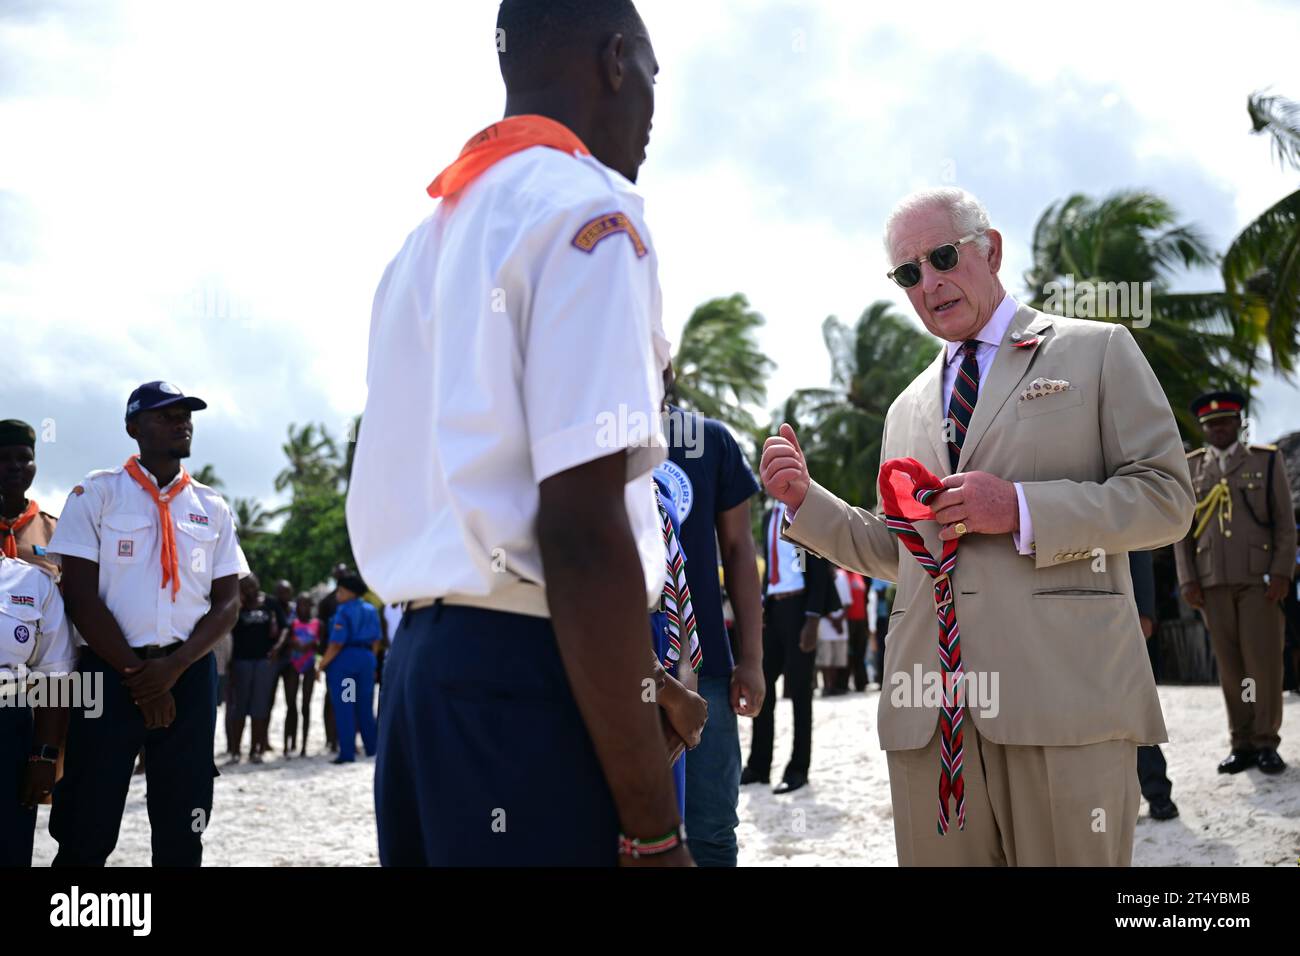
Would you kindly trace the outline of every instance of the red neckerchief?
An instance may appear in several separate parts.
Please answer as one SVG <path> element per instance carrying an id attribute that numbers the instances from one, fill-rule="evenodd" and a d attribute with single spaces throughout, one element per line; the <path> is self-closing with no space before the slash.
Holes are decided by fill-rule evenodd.
<path id="1" fill-rule="evenodd" d="M 0 537 L 3 537 L 3 553 L 10 558 L 17 558 L 17 535 L 20 530 L 33 521 L 39 512 L 38 503 L 34 500 L 29 500 L 27 507 L 20 515 L 11 520 L 0 517 Z"/>
<path id="2" fill-rule="evenodd" d="M 168 503 L 183 491 L 191 481 L 188 474 L 182 467 L 179 477 L 165 493 L 146 475 L 138 460 L 139 455 L 133 455 L 124 466 L 127 472 L 153 499 L 157 507 L 160 521 L 160 559 L 162 570 L 162 588 L 171 585 L 171 598 L 174 604 L 179 588 L 179 569 L 174 532 L 174 523 L 171 518 Z"/>
<path id="3" fill-rule="evenodd" d="M 916 520 L 935 520 L 935 515 L 927 503 L 944 488 L 941 480 L 913 458 L 889 460 L 882 464 L 879 477 L 880 497 L 888 529 L 895 533 L 932 579 L 939 627 L 939 654 L 943 679 L 943 703 L 940 715 L 941 768 L 939 790 L 938 833 L 943 836 L 949 828 L 949 796 L 955 800 L 959 830 L 964 828 L 965 815 L 963 770 L 964 672 L 950 576 L 955 569 L 958 539 L 946 540 L 939 560 L 934 559 L 912 522 Z"/>
<path id="4" fill-rule="evenodd" d="M 545 146 L 573 154 L 590 155 L 590 151 L 574 133 L 561 123 L 540 115 L 529 114 L 509 117 L 491 125 L 474 136 L 466 143 L 457 159 L 437 176 L 426 191 L 434 198 L 450 196 L 461 191 L 499 161 L 515 153 L 534 146 Z"/>

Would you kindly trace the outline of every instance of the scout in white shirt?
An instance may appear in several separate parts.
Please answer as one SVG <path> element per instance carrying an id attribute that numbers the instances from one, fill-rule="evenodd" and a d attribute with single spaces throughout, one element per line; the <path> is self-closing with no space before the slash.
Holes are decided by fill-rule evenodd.
<path id="1" fill-rule="evenodd" d="M 248 569 L 237 543 L 230 509 L 217 493 L 191 479 L 180 464 L 190 453 L 192 434 L 191 412 L 207 406 L 166 382 L 150 382 L 133 391 L 126 412 L 126 429 L 141 450 L 121 467 L 92 473 L 70 494 L 49 550 L 62 557 L 64 592 L 68 614 L 85 644 L 78 670 L 83 674 L 104 674 L 104 714 L 90 721 L 75 710 L 71 716 L 64 775 L 56 790 L 49 831 L 61 845 L 54 865 L 103 865 L 115 845 L 135 756 L 145 748 L 154 865 L 200 865 L 203 829 L 211 812 L 216 694 L 215 643 L 233 627 L 239 606 L 237 581 Z"/>
<path id="2" fill-rule="evenodd" d="M 644 25 L 630 0 L 505 0 L 499 10 L 500 62 L 507 89 L 506 119 L 478 133 L 428 190 L 443 202 L 412 234 L 383 277 L 373 306 L 367 396 L 348 500 L 348 526 L 359 569 L 384 602 L 410 601 L 386 676 L 375 783 L 380 854 L 384 865 L 615 864 L 620 846 L 661 862 L 685 862 L 664 737 L 651 701 L 655 696 L 646 610 L 662 592 L 665 554 L 648 472 L 666 456 L 659 417 L 662 389 L 655 334 L 661 307 L 655 251 L 632 182 L 644 157 L 653 107 L 655 59 Z"/>
<path id="3" fill-rule="evenodd" d="M 49 678 L 70 673 L 77 666 L 60 595 L 52 577 L 41 568 L 0 554 L 0 866 L 30 866 L 32 857 L 37 802 L 53 789 L 58 748 L 67 727 L 66 699 L 50 687 Z"/>

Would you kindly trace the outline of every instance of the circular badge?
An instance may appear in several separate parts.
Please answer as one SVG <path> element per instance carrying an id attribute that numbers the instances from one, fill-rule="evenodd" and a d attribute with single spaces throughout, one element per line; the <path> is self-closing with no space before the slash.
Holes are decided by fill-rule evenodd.
<path id="1" fill-rule="evenodd" d="M 14 634 L 15 639 L 20 643 L 25 643 L 30 639 L 31 633 L 28 627 L 20 624 L 15 627 Z"/>
<path id="2" fill-rule="evenodd" d="M 160 382 L 158 386 L 159 390 L 167 394 L 176 395 L 181 394 L 179 389 L 170 383 L 166 382 Z"/>
<path id="3" fill-rule="evenodd" d="M 692 510 L 694 497 L 692 483 L 683 469 L 671 460 L 665 460 L 655 467 L 655 474 L 668 485 L 670 497 L 675 505 L 679 523 L 684 522 Z"/>

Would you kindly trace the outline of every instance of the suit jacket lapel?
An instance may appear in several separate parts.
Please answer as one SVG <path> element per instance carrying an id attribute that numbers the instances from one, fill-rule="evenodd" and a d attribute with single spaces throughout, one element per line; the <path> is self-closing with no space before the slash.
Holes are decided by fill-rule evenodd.
<path id="1" fill-rule="evenodd" d="M 986 381 L 980 383 L 978 398 L 963 444 L 958 464 L 958 471 L 965 470 L 976 448 L 1005 403 L 1026 375 L 1044 334 L 1051 331 L 1051 319 L 1022 304 L 1009 324 L 995 355 L 993 364 Z"/>
<path id="2" fill-rule="evenodd" d="M 948 357 L 946 343 L 942 342 L 939 354 L 931 365 L 921 374 L 919 382 L 919 411 L 916 421 L 929 438 L 940 466 L 934 473 L 942 478 L 951 473 L 946 442 L 943 437 L 946 412 L 942 405 L 943 393 L 943 373 Z"/>

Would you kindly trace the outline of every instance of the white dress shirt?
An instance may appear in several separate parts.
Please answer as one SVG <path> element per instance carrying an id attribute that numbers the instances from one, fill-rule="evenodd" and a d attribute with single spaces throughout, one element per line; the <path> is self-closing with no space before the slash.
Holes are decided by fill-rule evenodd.
<path id="1" fill-rule="evenodd" d="M 230 575 L 247 576 L 250 571 L 238 543 L 231 512 L 223 498 L 210 488 L 193 480 L 167 503 L 174 530 L 180 587 L 173 603 L 171 585 L 163 586 L 158 505 L 122 466 L 90 473 L 69 495 L 48 549 L 52 553 L 84 559 L 98 563 L 99 595 L 118 624 L 130 647 L 171 644 L 188 638 L 197 622 L 209 611 L 212 581 Z M 157 486 L 156 478 L 141 464 L 142 471 Z M 179 475 L 161 491 L 172 488 Z M 86 643 L 76 633 L 77 644 Z"/>
<path id="2" fill-rule="evenodd" d="M 799 547 L 780 536 L 786 514 L 786 505 L 777 501 L 767 531 L 767 545 L 764 557 L 768 564 L 772 565 L 773 545 L 775 543 L 776 565 L 768 568 L 768 595 L 782 594 L 802 590 L 805 586 L 804 575 L 799 558 Z M 779 574 L 779 581 L 773 582 L 774 574 Z"/>
<path id="3" fill-rule="evenodd" d="M 380 282 L 373 306 L 367 374 L 368 397 L 359 435 L 347 508 L 348 528 L 360 572 L 385 603 L 441 597 L 470 597 L 489 607 L 548 617 L 537 525 L 540 483 L 554 474 L 626 450 L 625 505 L 644 573 L 647 608 L 657 603 L 665 575 L 663 540 L 651 488 L 650 470 L 667 456 L 659 414 L 663 391 L 656 346 L 662 306 L 654 247 L 643 219 L 643 203 L 630 182 L 593 158 L 538 145 L 499 161 L 457 195 L 446 199 L 412 232 Z M 632 227 L 603 230 L 601 225 L 616 220 Z"/>
<path id="4" fill-rule="evenodd" d="M 15 688 L 31 674 L 53 675 L 71 673 L 76 667 L 76 653 L 73 647 L 60 593 L 52 577 L 39 567 L 0 554 L 0 691 Z"/>
<path id="5" fill-rule="evenodd" d="M 979 369 L 981 390 L 991 370 L 998 350 L 1005 336 L 1008 326 L 1020 305 L 1010 294 L 1006 294 L 990 318 L 975 336 L 977 342 L 976 359 Z M 1024 555 L 1033 555 L 1033 542 L 1032 523 L 1021 484 L 1016 481 L 1015 486 L 1018 504 L 1020 526 L 1018 531 L 1013 533 L 1013 540 L 1019 552 Z M 943 371 L 943 411 L 947 414 L 956 377 L 962 361 L 961 349 L 964 342 L 945 342 L 947 353 L 947 362 Z"/>

